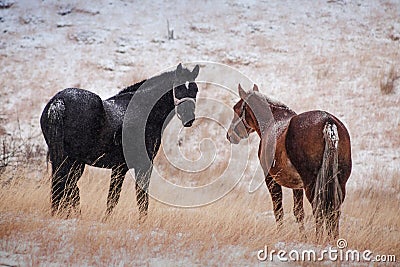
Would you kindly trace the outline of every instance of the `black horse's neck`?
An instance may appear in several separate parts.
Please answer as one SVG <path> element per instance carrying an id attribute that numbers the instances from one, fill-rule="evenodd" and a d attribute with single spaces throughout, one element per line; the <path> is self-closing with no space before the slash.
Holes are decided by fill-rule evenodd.
<path id="1" fill-rule="evenodd" d="M 175 113 L 174 112 L 174 107 L 175 109 L 173 98 L 172 87 L 171 90 L 170 90 L 166 93 L 156 102 L 149 115 L 147 125 L 151 126 L 151 128 L 158 127 L 163 130 L 167 125 L 170 121 Z"/>
<path id="2" fill-rule="evenodd" d="M 133 94 L 137 92 L 147 92 L 152 90 L 161 86 L 168 86 L 172 91 L 173 78 L 174 80 L 175 72 L 173 71 L 169 71 L 171 72 L 166 72 L 148 79 L 142 80 L 142 81 L 135 84 L 127 87 L 121 90 L 117 95 L 121 95 L 124 94 L 129 93 Z"/>
<path id="3" fill-rule="evenodd" d="M 166 72 L 162 74 L 140 82 L 125 88 L 119 92 L 116 96 L 134 102 L 134 106 L 148 114 L 146 117 L 146 128 L 156 132 L 161 132 L 173 117 L 174 113 L 174 105 L 172 89 L 173 89 L 173 83 L 175 76 L 175 72 Z"/>

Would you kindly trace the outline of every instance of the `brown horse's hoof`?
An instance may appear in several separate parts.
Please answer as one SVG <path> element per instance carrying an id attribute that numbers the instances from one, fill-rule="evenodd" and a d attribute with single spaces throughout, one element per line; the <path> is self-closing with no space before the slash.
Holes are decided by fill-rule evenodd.
<path id="1" fill-rule="evenodd" d="M 305 228 L 303 223 L 302 225 L 299 226 L 299 229 L 300 237 L 302 241 L 306 241 L 307 240 L 307 236 L 305 232 Z"/>

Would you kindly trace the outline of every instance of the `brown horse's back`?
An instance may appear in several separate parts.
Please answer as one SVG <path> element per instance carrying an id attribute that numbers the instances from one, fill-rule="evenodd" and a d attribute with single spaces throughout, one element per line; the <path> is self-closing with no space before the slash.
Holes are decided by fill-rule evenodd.
<path id="1" fill-rule="evenodd" d="M 286 148 L 288 156 L 302 178 L 305 186 L 312 184 L 315 180 L 321 167 L 324 151 L 325 143 L 323 133 L 324 128 L 326 123 L 335 124 L 339 135 L 338 150 L 338 176 L 343 192 L 343 199 L 345 192 L 345 185 L 350 174 L 352 162 L 351 161 L 350 136 L 346 128 L 341 121 L 329 113 L 322 111 L 310 111 L 294 116 L 290 122 L 286 138 Z M 306 194 L 309 199 L 311 198 L 311 193 L 306 190 Z"/>

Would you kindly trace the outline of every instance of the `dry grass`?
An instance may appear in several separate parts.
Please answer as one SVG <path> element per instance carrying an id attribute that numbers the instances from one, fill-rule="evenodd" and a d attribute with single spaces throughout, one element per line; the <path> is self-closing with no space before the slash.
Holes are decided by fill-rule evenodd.
<path id="1" fill-rule="evenodd" d="M 123 189 L 120 202 L 109 223 L 100 223 L 105 207 L 105 203 L 110 173 L 89 168 L 80 180 L 82 214 L 80 218 L 64 219 L 50 218 L 49 213 L 49 180 L 37 181 L 29 179 L 26 173 L 21 172 L 21 177 L 5 185 L 3 175 L 0 196 L 0 250 L 13 254 L 21 254 L 20 264 L 45 264 L 53 261 L 74 264 L 115 265 L 121 262 L 139 264 L 158 257 L 178 262 L 188 258 L 192 262 L 202 263 L 213 261 L 217 262 L 236 263 L 240 261 L 257 263 L 255 252 L 267 245 L 273 248 L 278 241 L 288 244 L 305 243 L 311 247 L 315 245 L 313 220 L 311 215 L 310 206 L 306 201 L 306 241 L 299 235 L 291 209 L 291 193 L 287 189 L 284 193 L 285 225 L 281 231 L 277 232 L 271 211 L 271 202 L 265 188 L 253 194 L 249 194 L 238 187 L 221 200 L 213 204 L 198 208 L 188 209 L 170 207 L 154 200 L 150 204 L 149 216 L 146 222 L 139 226 L 137 222 L 137 209 L 135 203 L 133 178 L 127 177 Z M 351 248 L 361 250 L 369 249 L 375 253 L 396 254 L 400 248 L 400 223 L 397 212 L 400 208 L 399 195 L 399 171 L 388 174 L 388 182 L 394 190 L 387 191 L 370 186 L 367 190 L 357 189 L 349 189 L 344 205 L 341 226 L 341 237 L 346 239 Z M 381 179 L 375 171 L 368 179 Z M 240 254 L 226 259 L 227 254 Z"/>
<path id="2" fill-rule="evenodd" d="M 400 78 L 400 77 L 397 73 L 394 66 L 391 66 L 389 70 L 381 75 L 380 87 L 382 94 L 391 94 L 395 92 L 395 88 L 394 84 L 397 79 Z"/>

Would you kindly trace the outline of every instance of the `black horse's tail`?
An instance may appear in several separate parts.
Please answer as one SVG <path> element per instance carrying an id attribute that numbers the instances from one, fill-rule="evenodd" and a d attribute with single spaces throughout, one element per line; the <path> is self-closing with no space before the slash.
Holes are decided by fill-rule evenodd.
<path id="1" fill-rule="evenodd" d="M 63 129 L 65 106 L 63 99 L 56 99 L 51 102 L 47 111 L 47 117 L 48 121 L 47 130 L 47 140 L 49 151 L 48 149 L 47 160 L 51 162 L 53 167 L 53 174 L 56 168 L 62 164 L 64 152 L 64 145 L 63 147 L 64 139 L 64 127 Z"/>
<path id="2" fill-rule="evenodd" d="M 324 127 L 323 133 L 325 144 L 323 155 L 322 164 L 318 174 L 315 186 L 314 197 L 312 204 L 313 212 L 315 214 L 316 220 L 321 222 L 322 224 L 324 220 L 328 231 L 332 231 L 332 223 L 335 224 L 338 219 L 338 214 L 340 211 L 340 207 L 343 201 L 343 195 L 338 177 L 338 151 L 339 137 L 337 127 L 334 123 L 327 122 Z"/>

